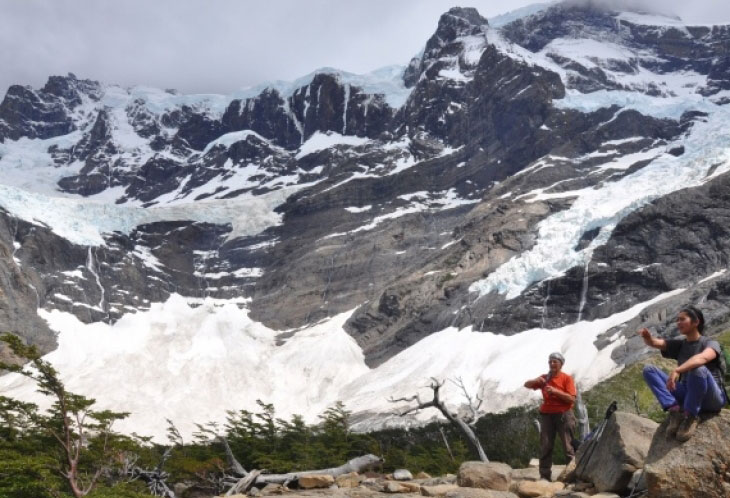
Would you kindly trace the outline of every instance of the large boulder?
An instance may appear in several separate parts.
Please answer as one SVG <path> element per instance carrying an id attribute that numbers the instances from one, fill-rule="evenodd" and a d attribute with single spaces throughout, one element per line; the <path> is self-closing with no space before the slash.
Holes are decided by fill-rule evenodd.
<path id="1" fill-rule="evenodd" d="M 636 469 L 642 468 L 654 434 L 658 426 L 654 421 L 627 412 L 615 412 L 608 421 L 599 440 L 583 444 L 576 455 L 577 467 L 574 475 L 579 479 L 593 483 L 598 491 L 620 493 L 626 489 Z"/>
<path id="2" fill-rule="evenodd" d="M 507 464 L 495 462 L 489 462 L 472 461 L 465 462 L 460 466 L 457 477 L 457 481 L 458 485 L 464 487 L 481 488 L 502 491 L 508 491 L 510 487 L 512 468 Z"/>
<path id="3" fill-rule="evenodd" d="M 727 498 L 730 494 L 730 412 L 725 410 L 718 416 L 703 416 L 695 434 L 688 442 L 680 443 L 674 438 L 667 437 L 666 432 L 667 421 L 661 424 L 654 437 L 646 460 L 645 475 L 650 498 L 682 498 L 691 496 L 693 498 Z"/>

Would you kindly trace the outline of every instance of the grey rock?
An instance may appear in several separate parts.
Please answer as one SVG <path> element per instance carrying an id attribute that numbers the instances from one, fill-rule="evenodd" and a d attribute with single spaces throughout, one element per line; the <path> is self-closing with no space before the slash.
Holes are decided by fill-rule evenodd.
<path id="1" fill-rule="evenodd" d="M 636 470 L 642 468 L 653 437 L 658 425 L 653 421 L 633 414 L 622 412 L 615 412 L 608 421 L 600 438 L 595 442 L 583 443 L 576 456 L 577 465 L 575 475 L 580 480 L 592 482 L 599 492 L 624 492 Z"/>
<path id="2" fill-rule="evenodd" d="M 413 477 L 410 471 L 406 469 L 396 469 L 393 473 L 393 478 L 398 481 L 404 481 L 411 480 L 414 478 Z"/>
<path id="3" fill-rule="evenodd" d="M 646 481 L 649 498 L 677 498 L 689 496 L 696 498 L 715 498 L 726 497 L 730 491 L 730 481 L 727 476 L 730 471 L 730 458 L 727 449 L 730 445 L 730 414 L 724 409 L 721 414 L 703 416 L 694 436 L 688 442 L 680 443 L 674 438 L 667 437 L 666 433 L 667 419 L 663 422 L 654 435 L 646 460 Z"/>

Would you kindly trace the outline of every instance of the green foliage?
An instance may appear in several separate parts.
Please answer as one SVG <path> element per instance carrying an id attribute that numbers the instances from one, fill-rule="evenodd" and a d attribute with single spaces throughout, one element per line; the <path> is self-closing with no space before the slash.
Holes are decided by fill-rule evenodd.
<path id="1" fill-rule="evenodd" d="M 664 359 L 656 353 L 645 360 L 624 368 L 620 373 L 598 384 L 583 395 L 592 426 L 594 426 L 604 418 L 606 409 L 613 400 L 617 401 L 618 410 L 637 414 L 637 407 L 640 414 L 659 422 L 664 419 L 665 415 L 656 399 L 644 380 L 642 371 L 646 365 L 654 365 L 669 371 L 676 366 L 676 361 Z"/>
<path id="2" fill-rule="evenodd" d="M 35 380 L 39 392 L 51 397 L 55 401 L 48 413 L 40 413 L 36 405 L 22 402 L 5 397 L 0 397 L 0 448 L 5 457 L 1 465 L 6 467 L 5 472 L 0 471 L 0 496 L 62 496 L 69 491 L 75 496 L 85 496 L 96 487 L 98 478 L 104 473 L 109 473 L 113 467 L 112 460 L 125 446 L 129 446 L 130 438 L 114 433 L 111 429 L 112 423 L 129 415 L 105 410 L 97 411 L 92 409 L 95 400 L 66 391 L 56 371 L 50 363 L 44 360 L 34 346 L 25 345 L 17 336 L 6 334 L 0 336 L 0 341 L 5 342 L 15 356 L 28 362 L 27 366 L 0 362 L 0 369 L 11 371 Z"/>

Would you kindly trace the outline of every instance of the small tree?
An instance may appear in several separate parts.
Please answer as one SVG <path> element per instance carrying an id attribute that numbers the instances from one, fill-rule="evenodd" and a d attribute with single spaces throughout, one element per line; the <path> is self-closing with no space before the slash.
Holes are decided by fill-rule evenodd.
<path id="1" fill-rule="evenodd" d="M 446 419 L 457 427 L 467 439 L 482 462 L 489 462 L 488 458 L 478 438 L 475 433 L 476 424 L 481 415 L 479 411 L 483 400 L 477 395 L 474 400 L 468 392 L 463 382 L 460 378 L 453 382 L 461 388 L 466 397 L 468 402 L 469 414 L 465 416 L 461 416 L 451 411 L 440 398 L 440 389 L 444 386 L 444 381 L 440 381 L 432 377 L 430 387 L 433 393 L 433 398 L 429 401 L 422 401 L 418 394 L 410 397 L 394 399 L 392 396 L 389 401 L 394 403 L 401 402 L 411 402 L 415 401 L 416 405 L 409 408 L 401 412 L 399 416 L 404 416 L 429 408 L 436 408 L 443 414 Z"/>
<path id="2" fill-rule="evenodd" d="M 54 367 L 44 359 L 34 346 L 25 345 L 17 336 L 10 334 L 0 335 L 0 341 L 5 342 L 15 356 L 29 363 L 24 366 L 0 362 L 0 369 L 14 372 L 34 380 L 38 386 L 38 391 L 53 398 L 54 403 L 46 415 L 42 415 L 33 410 L 33 405 L 16 402 L 10 409 L 6 409 L 3 416 L 9 424 L 5 425 L 9 437 L 13 437 L 13 431 L 27 429 L 27 422 L 32 421 L 37 430 L 49 433 L 56 442 L 61 452 L 60 472 L 76 498 L 84 497 L 93 490 L 102 474 L 111 467 L 115 454 L 111 444 L 117 437 L 112 431 L 112 426 L 115 421 L 125 418 L 129 414 L 106 410 L 98 411 L 92 409 L 95 400 L 69 392 L 65 388 Z M 11 406 L 5 397 L 3 403 L 6 408 Z"/>

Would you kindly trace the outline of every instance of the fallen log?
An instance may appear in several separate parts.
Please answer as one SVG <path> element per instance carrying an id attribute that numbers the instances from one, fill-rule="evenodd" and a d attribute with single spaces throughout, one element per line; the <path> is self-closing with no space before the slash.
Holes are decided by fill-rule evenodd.
<path id="1" fill-rule="evenodd" d="M 254 483 L 260 474 L 260 471 L 256 470 L 252 470 L 252 471 L 242 478 L 231 487 L 228 491 L 225 496 L 230 496 L 241 493 L 246 493 L 250 487 L 252 487 Z"/>
<path id="2" fill-rule="evenodd" d="M 339 476 L 353 472 L 361 473 L 371 469 L 382 463 L 383 459 L 371 454 L 367 454 L 350 460 L 341 466 L 323 469 L 294 472 L 282 474 L 258 474 L 253 481 L 245 481 L 249 476 L 259 471 L 251 471 L 247 476 L 242 479 L 238 480 L 234 486 L 241 486 L 246 485 L 250 487 L 257 484 L 287 484 L 297 480 L 300 476 L 318 474 L 330 475 L 335 478 Z"/>

